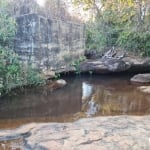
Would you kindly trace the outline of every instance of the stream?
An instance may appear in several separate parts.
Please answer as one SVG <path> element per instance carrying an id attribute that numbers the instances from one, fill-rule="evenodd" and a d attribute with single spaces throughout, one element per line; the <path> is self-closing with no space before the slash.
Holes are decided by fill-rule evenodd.
<path id="1" fill-rule="evenodd" d="M 82 118 L 98 116 L 103 116 L 126 115 L 150 115 L 150 95 L 145 93 L 140 92 L 137 87 L 141 85 L 133 84 L 130 81 L 131 75 L 92 75 L 90 76 L 84 75 L 81 76 L 63 77 L 67 82 L 67 85 L 61 89 L 51 90 L 47 88 L 43 87 L 29 88 L 23 89 L 19 91 L 15 91 L 9 95 L 4 97 L 0 99 L 0 129 L 9 128 L 15 128 L 21 125 L 32 122 L 71 122 Z"/>

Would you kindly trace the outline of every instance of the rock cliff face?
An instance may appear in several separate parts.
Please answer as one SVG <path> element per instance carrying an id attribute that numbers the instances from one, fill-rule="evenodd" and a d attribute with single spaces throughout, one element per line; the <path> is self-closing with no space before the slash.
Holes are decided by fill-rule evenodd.
<path id="1" fill-rule="evenodd" d="M 70 66 L 71 62 L 78 58 L 84 54 L 85 39 L 84 30 L 84 24 L 77 23 L 69 21 L 59 20 L 50 19 L 34 13 L 30 14 L 25 14 L 20 16 L 15 20 L 17 20 L 18 28 L 14 44 L 14 48 L 17 53 L 19 54 L 20 58 L 21 61 L 26 64 L 30 64 L 35 68 L 41 71 L 49 70 L 53 70 L 56 71 L 61 69 L 62 70 L 70 70 L 69 66 Z"/>

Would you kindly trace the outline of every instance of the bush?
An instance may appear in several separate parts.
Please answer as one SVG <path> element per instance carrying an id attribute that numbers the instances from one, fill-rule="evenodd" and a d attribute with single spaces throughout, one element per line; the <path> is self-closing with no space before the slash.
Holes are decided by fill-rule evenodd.
<path id="1" fill-rule="evenodd" d="M 18 83 L 21 75 L 21 67 L 17 58 L 16 54 L 14 52 L 3 47 L 0 47 L 0 59 L 1 57 L 0 62 L 0 76 L 3 82 L 1 89 L 1 93 L 3 91 L 9 91 L 14 85 L 15 84 L 20 84 Z"/>
<path id="2" fill-rule="evenodd" d="M 8 46 L 9 43 L 13 38 L 15 34 L 16 30 L 16 25 L 15 18 L 11 17 L 8 11 L 8 7 L 9 3 L 8 0 L 0 0 L 0 45 L 3 46 Z"/>
<path id="3" fill-rule="evenodd" d="M 95 16 L 94 21 L 90 22 L 87 23 L 86 42 L 86 46 L 88 50 L 95 49 L 98 51 L 102 51 L 109 48 L 114 47 L 118 47 L 124 49 L 122 50 L 127 50 L 132 51 L 138 53 L 143 56 L 150 56 L 150 29 L 149 25 L 150 15 L 150 11 L 146 2 L 147 1 L 138 1 L 138 4 L 133 1 L 119 1 L 113 0 L 110 2 L 109 0 L 107 1 L 102 1 L 102 7 Z M 89 6 L 89 8 L 91 7 L 91 3 L 88 2 L 90 1 L 77 0 Z M 98 7 L 98 2 L 94 1 L 91 1 L 94 7 L 97 4 Z M 143 7 L 145 8 L 143 11 Z"/>
<path id="4" fill-rule="evenodd" d="M 150 33 L 148 32 L 138 32 L 132 31 L 134 32 L 130 31 L 125 31 L 121 32 L 119 37 L 117 41 L 118 45 L 122 47 L 124 49 L 138 53 L 142 56 L 150 56 Z"/>
<path id="5" fill-rule="evenodd" d="M 25 85 L 40 85 L 45 83 L 44 79 L 40 76 L 40 74 L 31 67 L 27 67 L 19 62 L 19 58 L 18 57 L 12 50 L 4 48 L 5 47 L 0 47 L 0 93 L 6 93 L 10 91 L 13 88 L 17 87 L 21 87 Z"/>

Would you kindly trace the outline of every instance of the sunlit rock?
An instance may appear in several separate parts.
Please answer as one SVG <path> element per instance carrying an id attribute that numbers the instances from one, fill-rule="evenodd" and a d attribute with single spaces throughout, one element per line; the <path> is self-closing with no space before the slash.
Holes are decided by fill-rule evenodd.
<path id="1" fill-rule="evenodd" d="M 137 88 L 139 89 L 139 90 L 145 93 L 149 93 L 150 95 L 150 86 L 141 86 Z"/>
<path id="2" fill-rule="evenodd" d="M 54 91 L 52 90 L 58 89 L 64 87 L 67 83 L 65 80 L 61 79 L 54 81 L 49 81 L 49 83 L 47 85 L 47 90 Z"/>
<path id="3" fill-rule="evenodd" d="M 33 127 L 25 131 L 27 132 L 21 131 L 25 128 L 27 129 L 30 124 L 23 126 L 18 129 L 10 130 L 6 130 L 0 131 L 0 135 L 1 139 L 6 139 L 6 135 L 8 139 L 4 141 L 0 142 L 0 148 L 3 149 L 16 150 L 62 150 L 90 150 L 88 149 L 95 150 L 101 150 L 103 149 L 108 150 L 127 149 L 125 150 L 137 149 L 141 150 L 142 149 L 147 150 L 149 149 L 150 121 L 150 116 L 127 116 L 123 116 L 109 117 L 101 117 L 81 119 L 81 120 L 71 123 L 38 123 Z M 10 138 L 14 135 L 22 137 L 23 141 L 14 141 L 14 138 Z M 8 133 L 5 135 L 2 133 Z"/>
<path id="4" fill-rule="evenodd" d="M 61 87 L 65 86 L 67 83 L 65 80 L 61 79 L 57 80 L 56 79 L 56 84 L 57 84 Z"/>

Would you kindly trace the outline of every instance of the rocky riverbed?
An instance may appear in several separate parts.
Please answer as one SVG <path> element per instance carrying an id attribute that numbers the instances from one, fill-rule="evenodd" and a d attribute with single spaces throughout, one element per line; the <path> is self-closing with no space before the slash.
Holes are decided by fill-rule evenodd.
<path id="1" fill-rule="evenodd" d="M 138 117 L 134 116 L 118 116 L 114 117 L 101 117 L 82 119 L 78 121 L 71 123 L 42 123 L 38 124 L 34 123 L 23 126 L 15 130 L 0 130 L 0 149 L 5 148 L 3 147 L 10 149 L 14 147 L 18 150 L 77 150 L 134 150 L 150 150 L 150 116 L 142 116 Z"/>

